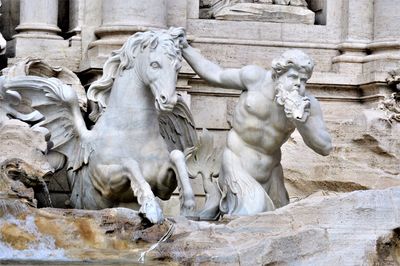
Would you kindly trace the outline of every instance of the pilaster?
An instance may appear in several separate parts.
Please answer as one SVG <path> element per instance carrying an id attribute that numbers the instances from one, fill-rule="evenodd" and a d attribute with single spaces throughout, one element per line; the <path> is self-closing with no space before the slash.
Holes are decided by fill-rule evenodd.
<path id="1" fill-rule="evenodd" d="M 367 0 L 344 0 L 344 6 L 346 11 L 342 26 L 342 42 L 337 46 L 341 54 L 333 59 L 334 66 L 335 70 L 341 73 L 356 75 L 361 75 L 363 71 L 363 64 L 366 58 L 368 45 L 371 41 L 373 36 L 373 11 L 374 6 L 373 1 Z"/>

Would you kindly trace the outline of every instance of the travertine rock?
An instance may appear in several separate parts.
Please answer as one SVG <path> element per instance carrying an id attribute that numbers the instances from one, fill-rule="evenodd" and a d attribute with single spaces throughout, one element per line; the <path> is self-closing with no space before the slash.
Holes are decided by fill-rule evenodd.
<path id="1" fill-rule="evenodd" d="M 142 224 L 136 212 L 125 208 L 106 209 L 101 211 L 47 209 L 35 209 L 15 200 L 0 200 L 0 252 L 0 259 L 17 262 L 21 260 L 27 261 L 36 259 L 43 260 L 102 262 L 130 264 L 137 262 L 140 254 L 161 238 L 174 223 L 173 236 L 146 255 L 146 262 L 159 264 L 164 262 L 213 265 L 237 264 L 246 265 L 396 265 L 400 262 L 399 240 L 400 212 L 398 208 L 400 201 L 400 188 L 383 190 L 362 191 L 330 196 L 316 195 L 274 211 L 247 217 L 230 217 L 217 223 L 195 222 L 182 218 L 176 218 L 159 225 L 148 228 Z"/>
<path id="2" fill-rule="evenodd" d="M 302 142 L 300 135 L 296 131 L 289 140 L 282 148 L 283 160 L 283 166 L 286 178 L 285 183 L 292 201 L 303 198 L 318 191 L 345 192 L 369 189 L 382 189 L 400 185 L 400 166 L 399 162 L 400 154 L 400 123 L 390 119 L 384 111 L 371 109 L 366 110 L 350 121 L 330 123 L 330 130 L 332 137 L 334 149 L 329 157 L 322 157 L 309 153 L 305 153 L 307 148 Z M 303 151 L 305 155 L 299 160 L 297 154 Z"/>
<path id="3" fill-rule="evenodd" d="M 201 223 L 186 221 L 178 221 L 176 231 L 170 242 L 163 244 L 158 250 L 158 258 L 171 258 L 182 263 L 212 265 L 235 264 L 248 265 L 394 265 L 400 261 L 398 242 L 399 238 L 400 214 L 398 207 L 400 203 L 400 188 L 395 188 L 386 190 L 362 191 L 332 196 L 323 196 L 317 195 L 274 211 L 248 217 L 243 217 L 231 220 L 226 220 L 218 224 Z"/>
<path id="4" fill-rule="evenodd" d="M 0 193 L 4 197 L 16 197 L 24 199 L 35 207 L 38 199 L 39 206 L 47 206 L 51 205 L 51 201 L 49 197 L 49 193 L 45 182 L 48 182 L 49 174 L 52 173 L 53 169 L 48 162 L 44 154 L 47 150 L 46 134 L 46 130 L 41 128 L 33 130 L 25 123 L 15 119 L 11 119 L 0 124 Z"/>

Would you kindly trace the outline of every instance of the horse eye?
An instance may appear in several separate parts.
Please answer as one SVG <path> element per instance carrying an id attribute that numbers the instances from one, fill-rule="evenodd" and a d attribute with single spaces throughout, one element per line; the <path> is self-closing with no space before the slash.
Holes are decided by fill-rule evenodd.
<path id="1" fill-rule="evenodd" d="M 153 62 L 149 65 L 153 68 L 161 68 L 160 64 L 157 62 Z"/>

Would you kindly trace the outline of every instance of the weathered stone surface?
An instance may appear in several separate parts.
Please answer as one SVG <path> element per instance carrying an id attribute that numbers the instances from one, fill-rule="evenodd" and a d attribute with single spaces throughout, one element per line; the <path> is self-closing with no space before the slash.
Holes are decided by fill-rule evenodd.
<path id="1" fill-rule="evenodd" d="M 0 258 L 2 262 L 6 261 L 33 260 L 83 261 L 95 263 L 135 263 L 143 252 L 164 235 L 172 224 L 175 228 L 172 237 L 153 251 L 147 254 L 146 262 L 152 264 L 177 263 L 217 265 L 228 264 L 257 265 L 263 264 L 288 265 L 393 265 L 400 262 L 399 240 L 400 214 L 398 207 L 400 203 L 400 188 L 393 188 L 385 190 L 372 190 L 325 196 L 318 194 L 275 211 L 247 217 L 228 217 L 218 223 L 198 222 L 190 221 L 184 218 L 175 218 L 160 225 L 147 228 L 142 224 L 137 212 L 123 208 L 108 209 L 100 211 L 45 209 L 35 209 L 15 200 L 1 200 L 0 217 Z"/>
<path id="2" fill-rule="evenodd" d="M 344 194 L 328 196 L 317 195 L 274 211 L 261 214 L 255 216 L 224 220 L 218 224 L 202 223 L 178 220 L 175 233 L 170 242 L 163 244 L 158 250 L 158 258 L 171 258 L 178 261 L 191 264 L 217 265 L 228 264 L 253 265 L 267 264 L 274 265 L 393 265 L 400 260 L 397 243 L 399 239 L 398 228 L 400 224 L 400 215 L 398 207 L 400 203 L 400 189 L 394 188 L 389 190 L 362 191 Z"/>
<path id="3" fill-rule="evenodd" d="M 0 123 L 0 180 L 0 198 L 9 197 L 20 197 L 34 206 L 38 203 L 35 197 L 39 198 L 39 205 L 48 207 L 51 203 L 45 183 L 53 169 L 48 162 L 44 154 L 47 149 L 47 144 L 45 140 L 46 132 L 39 130 L 32 130 L 29 125 L 18 120 L 13 119 Z"/>
<path id="4" fill-rule="evenodd" d="M 322 158 L 307 151 L 307 147 L 302 142 L 301 136 L 296 132 L 292 135 L 290 139 L 282 148 L 285 183 L 292 201 L 305 197 L 318 191 L 347 192 L 355 190 L 374 189 L 382 189 L 400 185 L 400 167 L 399 163 L 400 151 L 400 142 L 398 137 L 400 133 L 400 123 L 393 121 L 392 123 L 384 111 L 370 109 L 363 112 L 351 120 L 332 123 L 328 125 L 333 141 L 334 149 L 330 156 Z M 298 157 L 299 152 L 303 154 L 300 161 Z"/>

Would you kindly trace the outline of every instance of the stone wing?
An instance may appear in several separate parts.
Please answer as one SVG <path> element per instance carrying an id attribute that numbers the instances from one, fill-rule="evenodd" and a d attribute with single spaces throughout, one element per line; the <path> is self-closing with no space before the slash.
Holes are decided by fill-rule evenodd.
<path id="1" fill-rule="evenodd" d="M 3 75 L 0 79 L 0 124 L 1 124 L 7 121 L 11 118 L 15 118 L 28 123 L 33 123 L 39 121 L 43 119 L 43 115 L 38 112 L 39 111 L 34 110 L 22 102 L 21 96 L 18 92 L 14 91 L 7 90 L 4 86 L 6 79 Z"/>
<path id="2" fill-rule="evenodd" d="M 59 79 L 53 78 L 44 78 L 33 76 L 22 76 L 8 79 L 5 83 L 4 86 L 8 93 L 18 93 L 23 101 L 28 103 L 33 109 L 43 115 L 43 119 L 32 127 L 35 128 L 46 128 L 50 133 L 51 150 L 59 152 L 65 155 L 68 160 L 68 169 L 78 170 L 84 163 L 88 163 L 89 156 L 92 151 L 89 139 L 91 135 L 87 129 L 81 113 L 76 92 L 72 87 L 63 83 Z"/>
<path id="3" fill-rule="evenodd" d="M 177 149 L 183 151 L 188 148 L 194 147 L 197 143 L 197 136 L 196 129 L 192 115 L 188 107 L 185 103 L 180 95 L 178 95 L 178 100 L 176 105 L 171 113 L 161 113 L 159 116 L 160 133 L 166 142 L 169 150 L 170 151 Z"/>

